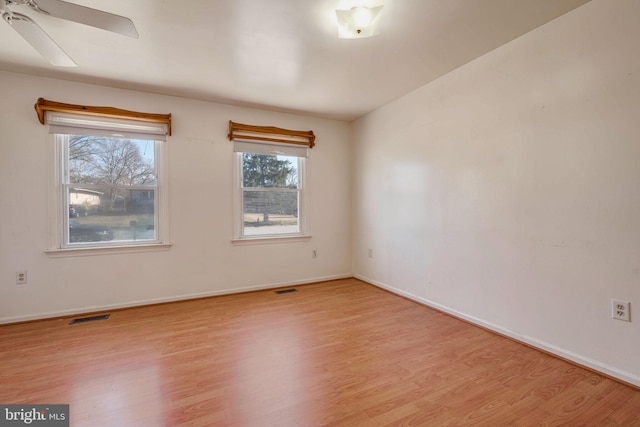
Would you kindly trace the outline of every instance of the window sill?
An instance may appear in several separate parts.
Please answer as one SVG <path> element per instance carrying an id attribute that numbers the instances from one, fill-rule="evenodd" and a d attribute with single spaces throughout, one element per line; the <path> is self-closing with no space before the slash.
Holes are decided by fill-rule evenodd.
<path id="1" fill-rule="evenodd" d="M 304 235 L 302 236 L 274 236 L 248 237 L 233 239 L 232 242 L 233 245 L 248 245 L 271 244 L 281 243 L 300 242 L 309 241 L 312 236 L 310 235 Z"/>
<path id="2" fill-rule="evenodd" d="M 153 243 L 151 244 L 131 245 L 123 246 L 87 247 L 56 249 L 48 249 L 44 251 L 47 255 L 55 258 L 85 256 L 90 256 L 112 254 L 133 253 L 150 252 L 167 251 L 172 247 L 173 243 Z"/>

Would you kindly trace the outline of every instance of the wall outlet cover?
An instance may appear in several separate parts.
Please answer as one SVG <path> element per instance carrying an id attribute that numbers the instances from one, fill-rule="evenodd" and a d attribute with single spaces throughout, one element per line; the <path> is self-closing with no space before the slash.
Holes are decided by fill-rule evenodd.
<path id="1" fill-rule="evenodd" d="M 630 322 L 630 302 L 626 301 L 618 300 L 611 300 L 612 306 L 612 317 L 615 319 Z"/>
<path id="2" fill-rule="evenodd" d="M 26 270 L 16 271 L 16 284 L 26 284 L 27 282 L 27 274 Z"/>

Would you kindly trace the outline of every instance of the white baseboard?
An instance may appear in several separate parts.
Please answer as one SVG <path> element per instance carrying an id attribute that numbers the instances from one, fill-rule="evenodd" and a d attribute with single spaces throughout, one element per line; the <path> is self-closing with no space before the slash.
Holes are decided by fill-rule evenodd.
<path id="1" fill-rule="evenodd" d="M 465 314 L 429 300 L 425 299 L 376 281 L 362 275 L 354 274 L 354 277 L 365 282 L 437 310 L 508 337 L 575 363 L 640 388 L 640 377 L 631 373 L 606 364 L 572 352 L 529 336 L 522 335 L 481 319 Z"/>
<path id="2" fill-rule="evenodd" d="M 217 296 L 228 295 L 246 292 L 265 290 L 283 287 L 308 284 L 332 280 L 336 280 L 348 278 L 353 278 L 352 273 L 346 274 L 311 278 L 309 279 L 265 284 L 240 288 L 188 294 L 161 298 L 157 298 L 105 305 L 94 306 L 90 306 L 66 310 L 40 313 L 20 316 L 6 317 L 0 317 L 0 324 L 16 323 L 21 322 L 71 316 L 81 314 L 97 312 L 163 303 L 165 303 Z"/>

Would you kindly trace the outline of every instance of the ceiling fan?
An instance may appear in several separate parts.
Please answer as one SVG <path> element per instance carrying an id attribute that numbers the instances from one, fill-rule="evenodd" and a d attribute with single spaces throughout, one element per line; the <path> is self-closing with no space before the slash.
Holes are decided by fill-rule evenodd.
<path id="1" fill-rule="evenodd" d="M 134 24 L 129 18 L 59 0 L 0 0 L 0 13 L 4 21 L 14 28 L 29 44 L 54 66 L 69 67 L 77 66 L 73 60 L 29 17 L 20 13 L 12 12 L 8 7 L 15 5 L 24 5 L 39 13 L 91 26 L 135 38 L 139 37 Z"/>

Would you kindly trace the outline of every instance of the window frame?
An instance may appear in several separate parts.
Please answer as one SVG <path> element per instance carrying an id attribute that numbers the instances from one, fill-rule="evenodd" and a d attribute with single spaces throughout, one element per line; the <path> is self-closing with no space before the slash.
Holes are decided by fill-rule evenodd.
<path id="1" fill-rule="evenodd" d="M 167 129 L 163 124 L 150 125 L 164 130 L 165 134 L 161 136 L 145 134 L 143 139 L 154 141 L 156 181 L 154 188 L 156 195 L 154 203 L 154 240 L 72 243 L 68 240 L 69 217 L 69 198 L 67 189 L 73 184 L 67 182 L 68 158 L 68 135 L 56 131 L 57 120 L 83 120 L 83 126 L 76 128 L 73 133 L 78 135 L 99 136 L 105 132 L 105 123 L 110 132 L 120 132 L 117 127 L 122 125 L 125 134 L 133 127 L 144 128 L 148 125 L 125 118 L 105 118 L 79 114 L 51 113 L 46 117 L 49 123 L 50 141 L 49 147 L 50 187 L 48 202 L 49 222 L 49 237 L 48 248 L 44 251 L 52 256 L 93 255 L 116 252 L 136 252 L 166 250 L 172 246 L 169 239 L 168 196 L 166 153 L 168 146 L 166 141 Z M 97 123 L 95 128 L 87 127 L 87 123 Z M 134 131 L 132 135 L 141 136 Z"/>
<path id="2" fill-rule="evenodd" d="M 232 243 L 237 244 L 250 244 L 277 243 L 306 240 L 311 238 L 309 223 L 308 194 L 308 155 L 295 155 L 286 152 L 280 153 L 287 148 L 281 144 L 273 143 L 258 143 L 261 147 L 246 142 L 238 141 L 234 149 L 233 174 L 234 195 L 233 200 L 234 232 Z M 283 155 L 298 158 L 298 177 L 299 183 L 297 191 L 298 195 L 298 215 L 299 233 L 278 233 L 245 235 L 244 230 L 244 191 L 255 191 L 250 187 L 244 188 L 243 183 L 243 174 L 242 161 L 243 153 L 272 154 L 264 152 L 271 150 Z M 277 191 L 288 190 L 282 188 L 262 188 L 258 191 Z M 258 150 L 250 150 L 251 146 L 258 147 Z M 254 151 L 262 151 L 257 153 Z"/>

